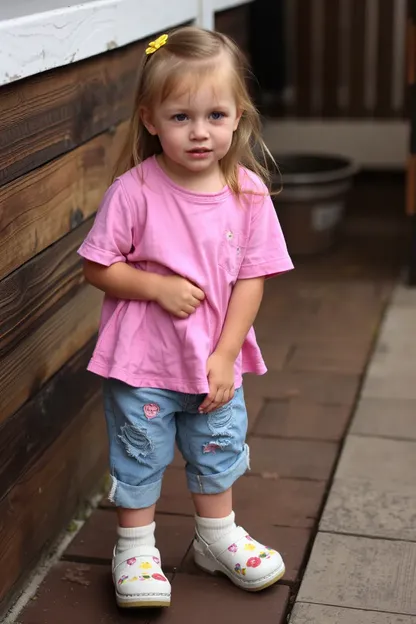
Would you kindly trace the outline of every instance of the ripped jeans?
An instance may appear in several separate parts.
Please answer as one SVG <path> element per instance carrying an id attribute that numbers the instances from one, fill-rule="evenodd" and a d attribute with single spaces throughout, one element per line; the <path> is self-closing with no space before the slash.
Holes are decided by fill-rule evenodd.
<path id="1" fill-rule="evenodd" d="M 160 496 L 163 475 L 166 468 L 173 460 L 175 441 L 186 462 L 186 473 L 189 490 L 194 493 L 215 494 L 225 491 L 248 469 L 248 447 L 245 442 L 247 430 L 247 415 L 242 388 L 237 389 L 231 402 L 209 414 L 198 414 L 198 409 L 206 395 L 192 395 L 166 390 L 147 388 L 134 388 L 116 379 L 106 379 L 104 383 L 104 400 L 110 448 L 110 468 L 112 479 L 112 487 L 109 497 L 118 507 L 138 509 L 152 506 Z"/>

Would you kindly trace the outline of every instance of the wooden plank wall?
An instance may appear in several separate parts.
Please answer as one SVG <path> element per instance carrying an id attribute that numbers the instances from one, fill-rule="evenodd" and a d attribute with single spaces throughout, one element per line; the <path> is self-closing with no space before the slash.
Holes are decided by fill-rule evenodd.
<path id="1" fill-rule="evenodd" d="M 0 614 L 4 611 L 45 549 L 64 527 L 82 500 L 97 483 L 106 466 L 106 438 L 102 414 L 99 379 L 85 371 L 94 343 L 101 301 L 101 294 L 84 283 L 81 264 L 76 251 L 89 228 L 102 195 L 111 181 L 112 170 L 126 127 L 136 83 L 138 59 L 144 50 L 144 41 L 90 59 L 17 82 L 0 89 L 0 530 L 2 541 L 0 552 Z M 248 9 L 243 6 L 217 14 L 216 27 L 234 37 L 247 51 Z"/>
<path id="2" fill-rule="evenodd" d="M 250 33 L 250 29 L 249 25 L 251 8 L 250 4 L 244 4 L 231 9 L 220 11 L 215 14 L 215 29 L 226 34 L 233 39 L 246 55 L 248 57 L 250 56 L 249 41 Z"/>
<path id="3" fill-rule="evenodd" d="M 406 116 L 407 110 L 405 63 L 406 0 L 275 0 L 281 4 L 284 24 L 276 26 L 276 33 L 280 33 L 276 40 L 264 42 L 264 53 L 257 63 L 265 62 L 271 75 L 280 67 L 276 59 L 283 54 L 286 58 L 287 89 L 275 95 L 275 101 L 263 111 L 270 116 L 280 116 L 316 118 L 350 118 L 400 119 Z M 264 16 L 271 12 L 267 0 L 259 0 L 253 7 L 258 13 L 264 5 Z"/>
<path id="4" fill-rule="evenodd" d="M 411 114 L 410 152 L 408 164 L 407 187 L 407 196 L 406 207 L 408 215 L 416 219 L 416 0 L 411 0 L 409 6 L 407 48 L 407 57 L 409 100 L 409 107 Z M 416 260 L 416 238 L 413 243 L 415 246 L 413 253 Z M 416 261 L 415 262 L 414 272 L 416 276 Z"/>
<path id="5" fill-rule="evenodd" d="M 84 283 L 81 264 L 76 251 L 89 228 L 101 197 L 111 180 L 112 170 L 131 108 L 139 58 L 145 48 L 142 42 L 0 88 L 0 531 L 3 539 L 0 554 L 0 613 L 4 609 L 43 551 L 64 527 L 82 500 L 98 482 L 106 467 L 106 439 L 101 407 L 100 380 L 85 370 L 94 343 L 102 294 Z"/>

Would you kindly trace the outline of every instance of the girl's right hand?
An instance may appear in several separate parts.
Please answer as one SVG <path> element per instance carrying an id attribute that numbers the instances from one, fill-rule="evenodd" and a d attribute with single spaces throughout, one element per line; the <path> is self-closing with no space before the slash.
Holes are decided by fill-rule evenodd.
<path id="1" fill-rule="evenodd" d="M 160 282 L 160 286 L 157 294 L 156 301 L 163 309 L 177 317 L 183 319 L 187 318 L 195 312 L 205 298 L 204 292 L 186 279 L 176 274 L 171 276 L 164 276 Z"/>

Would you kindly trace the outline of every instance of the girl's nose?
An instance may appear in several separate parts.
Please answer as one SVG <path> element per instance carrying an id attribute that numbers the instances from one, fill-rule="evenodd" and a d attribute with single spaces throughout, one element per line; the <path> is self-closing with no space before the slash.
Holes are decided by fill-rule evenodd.
<path id="1" fill-rule="evenodd" d="M 192 125 L 190 136 L 191 140 L 203 140 L 208 138 L 208 130 L 204 122 L 197 122 Z"/>

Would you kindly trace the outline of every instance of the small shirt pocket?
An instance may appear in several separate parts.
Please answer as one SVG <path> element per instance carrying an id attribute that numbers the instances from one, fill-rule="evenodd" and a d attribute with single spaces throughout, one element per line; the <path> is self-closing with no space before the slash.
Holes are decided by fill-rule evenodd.
<path id="1" fill-rule="evenodd" d="M 223 234 L 221 244 L 220 242 L 219 257 L 219 266 L 232 276 L 234 277 L 238 274 L 244 255 L 245 243 L 244 238 L 241 233 L 229 230 L 226 230 Z"/>

